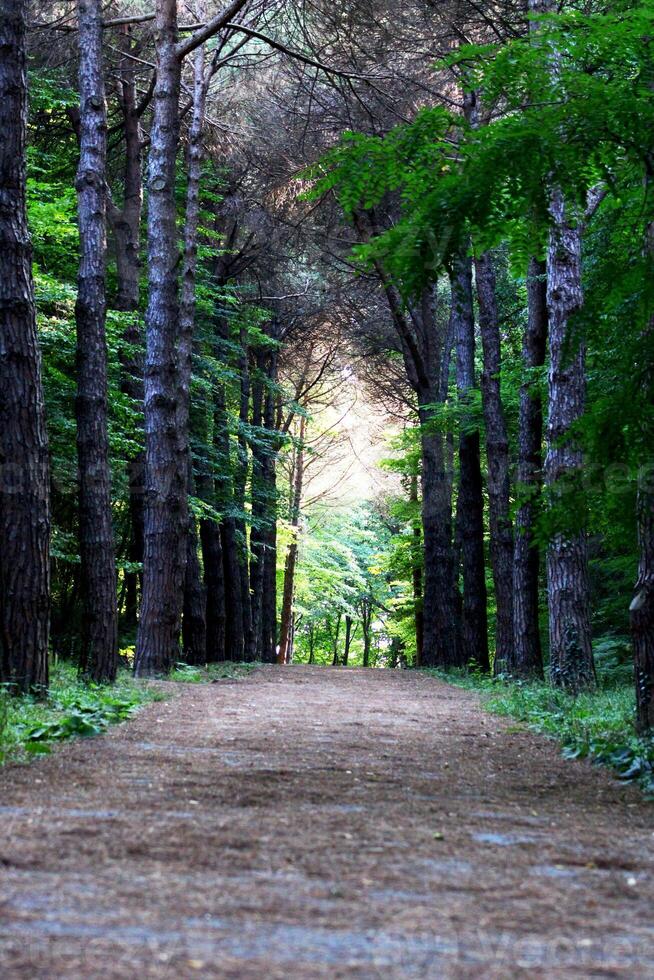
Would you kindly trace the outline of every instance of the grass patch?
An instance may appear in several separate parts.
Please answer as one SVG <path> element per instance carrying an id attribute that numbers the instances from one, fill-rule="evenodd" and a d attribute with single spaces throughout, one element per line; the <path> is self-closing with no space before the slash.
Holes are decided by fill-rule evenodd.
<path id="1" fill-rule="evenodd" d="M 634 726 L 635 710 L 634 692 L 630 666 L 621 662 L 614 649 L 606 645 L 597 650 L 596 661 L 599 688 L 593 693 L 581 694 L 576 698 L 543 682 L 531 683 L 491 677 L 474 671 L 431 671 L 442 679 L 461 687 L 482 693 L 482 705 L 491 712 L 516 719 L 522 726 L 555 739 L 560 743 L 565 758 L 588 758 L 597 763 L 610 767 L 621 780 L 638 784 L 648 799 L 654 800 L 654 740 L 637 737 Z"/>
<path id="2" fill-rule="evenodd" d="M 182 663 L 177 663 L 167 679 L 173 681 L 189 683 L 204 683 L 223 680 L 237 680 L 242 679 L 261 665 L 261 663 L 239 663 L 226 661 L 207 665 L 203 667 L 193 666 Z"/>
<path id="3" fill-rule="evenodd" d="M 100 734 L 110 725 L 130 718 L 143 704 L 164 698 L 161 693 L 133 679 L 128 671 L 121 671 L 115 685 L 85 684 L 78 676 L 74 666 L 60 663 L 52 667 L 47 699 L 39 700 L 29 696 L 10 697 L 5 693 L 0 693 L 0 764 L 10 759 L 14 760 L 51 751 L 52 744 L 76 736 L 88 737 Z"/>

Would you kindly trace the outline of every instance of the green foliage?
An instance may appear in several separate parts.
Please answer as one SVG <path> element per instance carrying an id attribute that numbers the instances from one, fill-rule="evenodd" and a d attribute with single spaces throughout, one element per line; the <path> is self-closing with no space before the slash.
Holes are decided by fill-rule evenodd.
<path id="1" fill-rule="evenodd" d="M 126 671 L 121 672 L 115 685 L 109 686 L 83 683 L 70 664 L 59 663 L 52 668 L 50 685 L 45 700 L 37 700 L 30 696 L 10 697 L 0 692 L 0 762 L 30 754 L 41 754 L 50 752 L 53 743 L 77 736 L 89 737 L 100 734 L 110 725 L 129 719 L 143 704 L 163 698 L 161 694 L 153 688 L 133 680 Z"/>
<path id="2" fill-rule="evenodd" d="M 168 680 L 176 682 L 189 683 L 219 682 L 224 680 L 231 681 L 243 679 L 254 670 L 261 666 L 261 664 L 249 662 L 245 663 L 225 662 L 209 664 L 204 667 L 192 666 L 181 662 L 176 664 L 174 670 L 168 675 Z"/>

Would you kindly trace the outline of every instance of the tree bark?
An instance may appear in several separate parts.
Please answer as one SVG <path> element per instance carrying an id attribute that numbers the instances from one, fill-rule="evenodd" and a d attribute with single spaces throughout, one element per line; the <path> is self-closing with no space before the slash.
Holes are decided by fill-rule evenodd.
<path id="1" fill-rule="evenodd" d="M 367 669 L 370 665 L 371 637 L 372 609 L 372 602 L 368 601 L 364 601 L 362 608 L 362 617 L 361 617 L 363 637 L 363 667 Z"/>
<path id="2" fill-rule="evenodd" d="M 457 389 L 461 413 L 459 444 L 459 483 L 457 503 L 457 538 L 461 554 L 463 587 L 462 622 L 462 643 L 466 660 L 473 660 L 483 671 L 489 668 L 487 601 L 484 556 L 484 524 L 482 479 L 480 457 L 480 433 L 472 418 L 471 395 L 475 385 L 475 341 L 471 260 L 461 256 L 456 262 L 451 276 L 452 296 L 452 311 L 457 357 L 456 365 Z"/>
<path id="3" fill-rule="evenodd" d="M 125 26 L 124 45 L 125 55 L 121 61 L 118 94 L 123 128 L 125 163 L 122 178 L 122 204 L 119 208 L 109 199 L 108 204 L 108 218 L 113 237 L 116 266 L 116 294 L 113 305 L 117 311 L 137 313 L 140 302 L 140 231 L 142 207 L 141 140 L 135 81 L 135 63 L 128 57 L 130 44 L 127 25 Z M 139 451 L 127 464 L 129 491 L 130 536 L 127 557 L 132 564 L 143 565 L 145 452 Z M 123 335 L 125 348 L 121 353 L 122 376 L 120 389 L 137 404 L 143 405 L 143 376 L 142 337 L 139 316 L 130 317 Z M 124 621 L 129 628 L 136 628 L 138 609 L 138 590 L 142 577 L 140 572 L 128 570 L 125 574 L 126 590 Z"/>
<path id="4" fill-rule="evenodd" d="M 83 596 L 83 619 L 80 661 L 81 670 L 97 682 L 114 682 L 117 670 L 117 587 L 111 505 L 111 476 L 109 458 L 107 389 L 107 358 L 105 328 L 106 304 L 106 110 L 102 58 L 102 14 L 100 0 L 78 0 L 79 29 L 80 153 L 76 182 L 80 239 L 80 259 L 76 308 L 77 345 L 76 350 L 77 384 L 76 409 L 79 494 L 79 539 Z"/>
<path id="5" fill-rule="evenodd" d="M 32 274 L 32 253 L 26 214 L 26 156 L 27 88 L 25 40 L 27 3 L 22 0 L 0 0 L 0 234 L 0 677 L 18 691 L 45 690 L 48 682 L 48 646 L 50 591 L 49 566 L 50 512 L 47 439 Z"/>
<path id="6" fill-rule="evenodd" d="M 180 405 L 177 400 L 187 394 L 181 390 L 177 346 L 179 310 L 176 269 L 178 262 L 175 197 L 176 154 L 179 125 L 178 112 L 181 66 L 177 53 L 177 0 L 158 0 L 156 7 L 156 56 L 157 70 L 148 172 L 148 262 L 149 300 L 146 316 L 145 414 L 146 452 L 146 490 L 145 495 L 143 593 L 136 654 L 135 671 L 138 677 L 167 673 L 178 658 L 188 523 L 187 490 L 188 451 L 183 432 L 179 428 Z"/>
<path id="7" fill-rule="evenodd" d="M 293 479 L 291 509 L 289 517 L 293 536 L 287 553 L 285 565 L 278 660 L 279 664 L 287 663 L 295 581 L 295 574 L 298 552 L 298 541 L 304 473 L 304 441 L 306 433 L 306 415 L 300 418 L 300 424 Z"/>
<path id="8" fill-rule="evenodd" d="M 193 491 L 193 464 L 189 437 L 189 409 L 196 302 L 196 286 L 198 235 L 200 212 L 200 187 L 203 158 L 203 135 L 208 82 L 205 76 L 205 49 L 203 45 L 196 49 L 194 57 L 194 78 L 192 119 L 189 131 L 187 163 L 187 188 L 179 320 L 178 359 L 179 364 L 178 428 L 187 446 L 188 458 L 188 494 Z M 185 661 L 189 663 L 201 664 L 206 662 L 206 602 L 198 555 L 197 528 L 194 514 L 188 512 L 187 547 L 182 624 L 182 637 Z"/>
<path id="9" fill-rule="evenodd" d="M 551 195 L 550 209 L 552 218 L 547 264 L 547 292 L 550 362 L 548 382 L 549 402 L 545 479 L 552 503 L 558 505 L 583 467 L 583 455 L 570 432 L 583 414 L 585 405 L 585 346 L 575 335 L 570 320 L 583 304 L 581 280 L 581 227 L 569 221 L 563 194 L 556 188 Z M 555 534 L 550 541 L 547 552 L 547 566 L 550 648 L 550 679 L 555 686 L 565 687 L 574 693 L 594 687 L 595 677 L 591 638 L 587 544 L 585 529 L 577 532 Z"/>
<path id="10" fill-rule="evenodd" d="M 353 619 L 350 615 L 346 615 L 345 620 L 345 642 L 342 662 L 343 666 L 347 666 L 348 664 L 352 640 L 354 632 L 353 628 L 354 624 Z"/>
<path id="11" fill-rule="evenodd" d="M 650 735 L 654 726 L 654 467 L 649 459 L 640 472 L 637 496 L 637 522 L 639 553 L 638 571 L 633 600 L 630 605 L 630 626 L 633 646 L 636 705 L 636 728 L 641 735 Z M 645 252 L 649 265 L 650 279 L 654 265 L 654 222 L 647 226 L 645 240 Z M 651 336 L 654 331 L 654 317 L 650 317 L 645 332 L 643 350 L 651 346 Z M 642 386 L 645 392 L 651 389 L 651 364 L 646 364 L 643 370 Z M 654 181 L 654 160 L 649 160 L 646 172 L 646 182 L 649 191 Z"/>
<path id="12" fill-rule="evenodd" d="M 340 635 L 340 630 L 342 619 L 342 614 L 340 611 L 337 616 L 335 631 L 333 642 L 333 651 L 332 666 L 339 666 L 338 644 Z"/>
<path id="13" fill-rule="evenodd" d="M 543 428 L 542 407 L 539 384 L 533 377 L 533 370 L 544 365 L 547 340 L 547 293 L 546 264 L 533 258 L 529 265 L 527 284 L 528 308 L 528 321 L 523 339 L 522 356 L 525 377 L 520 390 L 518 460 L 516 478 L 519 502 L 515 522 L 513 581 L 514 595 L 514 641 L 513 662 L 508 665 L 510 674 L 523 678 L 543 678 L 543 669 L 539 625 L 539 547 L 533 538 L 542 484 L 542 442 Z"/>
<path id="14" fill-rule="evenodd" d="M 484 364 L 481 381 L 482 401 L 486 432 L 486 444 L 488 464 L 488 481 L 490 537 L 490 553 L 496 604 L 496 644 L 494 666 L 495 675 L 504 672 L 513 659 L 513 538 L 510 514 L 509 443 L 501 395 L 500 379 L 501 363 L 501 342 L 495 292 L 495 272 L 491 255 L 486 253 L 475 261 L 475 275 L 479 308 L 479 318 Z"/>
<path id="15" fill-rule="evenodd" d="M 250 400 L 250 380 L 247 329 L 241 328 L 239 340 L 240 347 L 239 366 L 240 389 L 239 410 L 239 426 L 237 444 L 237 462 L 234 486 L 234 501 L 237 512 L 236 525 L 239 547 L 239 569 L 241 585 L 241 602 L 243 613 L 243 660 L 249 662 L 255 659 L 255 645 L 252 623 L 252 615 L 249 570 L 247 528 L 245 514 L 246 492 L 249 464 L 249 454 L 247 430 L 249 422 Z"/>

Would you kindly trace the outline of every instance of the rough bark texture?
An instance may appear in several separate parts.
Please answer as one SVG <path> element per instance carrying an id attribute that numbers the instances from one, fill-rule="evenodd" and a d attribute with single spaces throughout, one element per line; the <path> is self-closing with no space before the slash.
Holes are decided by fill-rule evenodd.
<path id="1" fill-rule="evenodd" d="M 200 211 L 200 187 L 203 158 L 203 139 L 205 110 L 208 82 L 205 76 L 205 58 L 204 45 L 195 50 L 192 121 L 189 129 L 187 163 L 187 185 L 178 340 L 179 373 L 178 428 L 187 446 L 188 457 L 188 493 L 193 492 L 193 465 L 189 437 L 189 410 L 196 303 L 197 246 Z M 187 547 L 182 624 L 182 639 L 184 658 L 187 663 L 201 664 L 206 661 L 206 601 L 198 554 L 197 528 L 194 514 L 188 512 Z"/>
<path id="2" fill-rule="evenodd" d="M 576 336 L 569 320 L 583 303 L 581 280 L 581 227 L 568 221 L 564 199 L 560 190 L 553 190 L 550 207 L 552 219 L 547 266 L 547 292 L 550 362 L 548 382 L 549 408 L 546 432 L 547 444 L 545 479 L 553 504 L 559 503 L 583 466 L 582 452 L 571 437 L 570 430 L 583 414 L 585 402 L 585 351 L 583 342 Z M 575 692 L 594 686 L 595 679 L 591 637 L 587 545 L 586 532 L 555 533 L 548 546 L 547 565 L 550 648 L 550 676 L 552 683 Z"/>
<path id="3" fill-rule="evenodd" d="M 459 440 L 459 484 L 457 502 L 457 541 L 460 549 L 463 584 L 462 621 L 462 643 L 466 660 L 473 660 L 485 671 L 489 667 L 487 599 L 484 558 L 484 524 L 482 479 L 480 457 L 480 432 L 472 417 L 471 397 L 475 384 L 475 340 L 471 259 L 462 257 L 455 264 L 451 280 L 452 292 L 452 315 L 456 348 L 456 367 L 457 389 L 461 414 L 461 428 Z"/>
<path id="4" fill-rule="evenodd" d="M 459 600 L 456 589 L 452 533 L 451 478 L 445 437 L 434 421 L 434 406 L 443 401 L 446 342 L 449 324 L 444 325 L 436 318 L 433 290 L 425 289 L 419 308 L 404 311 L 401 300 L 382 272 L 378 270 L 401 346 L 408 379 L 417 396 L 421 435 L 422 461 L 421 479 L 422 499 L 422 521 L 424 552 L 423 617 L 424 626 L 422 658 L 423 666 L 461 665 L 463 654 L 460 631 Z"/>
<path id="5" fill-rule="evenodd" d="M 515 520 L 513 584 L 514 594 L 514 640 L 513 661 L 508 665 L 510 674 L 525 678 L 543 676 L 543 669 L 539 625 L 539 549 L 534 539 L 534 531 L 542 485 L 542 441 L 543 429 L 542 406 L 538 380 L 533 377 L 534 368 L 542 367 L 545 361 L 547 338 L 547 283 L 545 263 L 534 259 L 530 262 L 527 282 L 528 320 L 523 339 L 522 352 L 524 379 L 520 390 L 518 456 L 516 479 L 519 502 Z"/>
<path id="6" fill-rule="evenodd" d="M 495 275 L 492 256 L 487 253 L 475 260 L 475 275 L 479 308 L 479 319 L 484 363 L 481 381 L 482 401 L 486 431 L 490 537 L 490 554 L 496 603 L 496 625 L 494 670 L 496 674 L 505 671 L 513 659 L 513 538 L 510 514 L 509 451 L 508 437 L 500 389 L 501 343 L 495 291 Z"/>
<path id="7" fill-rule="evenodd" d="M 175 46 L 177 37 L 177 13 L 175 0 L 158 0 L 156 22 L 156 50 L 157 70 L 148 172 L 148 257 L 149 301 L 146 316 L 145 416 L 146 452 L 146 487 L 145 496 L 143 594 L 137 644 L 135 670 L 139 677 L 167 672 L 178 657 L 188 522 L 187 493 L 187 447 L 178 426 L 180 389 L 177 350 L 177 335 L 179 311 L 176 268 L 178 260 L 175 201 L 175 168 L 178 137 L 178 106 L 181 69 Z"/>
<path id="8" fill-rule="evenodd" d="M 277 438 L 269 427 L 273 422 L 269 404 L 272 391 L 272 375 L 276 368 L 276 352 L 260 351 L 256 358 L 257 370 L 253 385 L 252 410 L 252 425 L 255 433 L 259 433 L 252 445 L 252 524 L 250 538 L 250 578 L 253 651 L 254 659 L 261 660 L 266 650 L 269 657 L 271 644 L 264 615 L 266 563 L 270 542 L 271 529 L 276 525 L 276 495 L 274 491 L 274 474 Z"/>
<path id="9" fill-rule="evenodd" d="M 140 290 L 140 232 L 142 205 L 141 151 L 141 136 L 137 104 L 135 62 L 129 57 L 130 41 L 127 32 L 122 43 L 126 53 L 120 64 L 118 91 L 119 106 L 122 118 L 125 162 L 122 178 L 122 204 L 118 208 L 112 201 L 108 200 L 108 220 L 112 232 L 116 265 L 116 294 L 113 304 L 116 310 L 135 313 L 139 310 Z M 145 452 L 139 451 L 127 464 L 129 494 L 130 536 L 127 555 L 130 562 L 141 565 L 143 561 Z M 136 403 L 143 404 L 143 374 L 142 337 L 139 317 L 133 316 L 126 327 L 123 336 L 125 346 L 121 353 L 122 376 L 120 389 Z M 137 623 L 138 592 L 141 575 L 138 571 L 125 572 L 126 592 L 124 623 L 129 628 L 135 628 Z"/>
<path id="10" fill-rule="evenodd" d="M 44 688 L 48 683 L 49 581 L 50 514 L 47 440 L 31 265 L 32 253 L 27 224 L 25 190 L 27 99 L 25 43 L 26 3 L 22 0 L 0 0 L 0 601 L 0 677 L 22 691 Z"/>
<path id="11" fill-rule="evenodd" d="M 81 567 L 83 610 L 80 663 L 82 670 L 97 682 L 110 682 L 115 679 L 117 668 L 117 589 L 111 505 L 111 476 L 109 458 L 107 389 L 107 357 L 105 331 L 106 301 L 106 137 L 107 127 L 102 58 L 102 16 L 100 0 L 78 0 L 79 30 L 80 155 L 76 181 L 80 238 L 80 257 L 77 300 L 75 310 L 77 334 L 76 359 L 77 381 L 76 411 L 79 494 L 79 540 Z"/>
<path id="12" fill-rule="evenodd" d="M 278 435 L 274 436 L 275 451 L 265 455 L 265 470 L 262 478 L 266 491 L 268 518 L 267 527 L 263 537 L 263 560 L 261 630 L 261 658 L 264 663 L 274 663 L 276 659 L 277 633 L 277 505 L 276 454 L 279 444 Z M 275 397 L 273 385 L 277 382 L 277 355 L 274 350 L 271 354 L 268 372 L 269 384 L 264 403 L 264 426 L 271 436 L 277 431 L 275 407 Z"/>

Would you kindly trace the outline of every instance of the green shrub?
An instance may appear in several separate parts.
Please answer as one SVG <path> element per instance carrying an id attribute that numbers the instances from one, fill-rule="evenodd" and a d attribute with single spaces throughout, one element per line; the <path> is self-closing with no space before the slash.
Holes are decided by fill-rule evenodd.
<path id="1" fill-rule="evenodd" d="M 11 697 L 6 693 L 0 693 L 0 762 L 26 754 L 41 754 L 49 752 L 53 743 L 77 736 L 88 737 L 100 734 L 110 725 L 130 718 L 144 703 L 161 699 L 163 695 L 152 687 L 133 680 L 127 671 L 121 671 L 115 685 L 85 684 L 71 665 L 57 664 L 52 668 L 50 684 L 46 700 L 37 700 L 30 696 Z"/>

